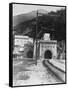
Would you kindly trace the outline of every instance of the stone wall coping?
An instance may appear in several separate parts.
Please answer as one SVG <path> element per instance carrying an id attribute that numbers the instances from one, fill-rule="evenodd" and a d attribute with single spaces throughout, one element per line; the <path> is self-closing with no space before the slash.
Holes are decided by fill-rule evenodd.
<path id="1" fill-rule="evenodd" d="M 57 45 L 57 41 L 55 40 L 41 40 L 38 42 L 43 43 L 56 43 Z"/>

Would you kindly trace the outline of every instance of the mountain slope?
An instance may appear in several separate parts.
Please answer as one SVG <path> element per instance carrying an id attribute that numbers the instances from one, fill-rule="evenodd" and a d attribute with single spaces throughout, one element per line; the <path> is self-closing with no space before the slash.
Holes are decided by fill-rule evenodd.
<path id="1" fill-rule="evenodd" d="M 22 14 L 14 16 L 13 17 L 13 26 L 15 26 L 25 21 L 30 20 L 36 17 L 37 15 L 36 16 L 37 12 L 37 11 L 33 11 L 25 14 Z M 38 12 L 42 13 L 47 14 L 48 12 L 42 9 L 41 9 L 39 10 L 38 11 Z"/>

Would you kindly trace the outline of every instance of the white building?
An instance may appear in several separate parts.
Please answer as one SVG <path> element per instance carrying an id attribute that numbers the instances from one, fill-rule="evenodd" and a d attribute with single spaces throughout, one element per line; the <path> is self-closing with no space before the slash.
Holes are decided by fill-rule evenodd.
<path id="1" fill-rule="evenodd" d="M 19 51 L 23 51 L 24 49 L 24 44 L 28 43 L 29 42 L 33 43 L 33 39 L 28 37 L 28 36 L 19 35 L 15 35 L 14 40 L 14 53 L 18 53 Z"/>
<path id="2" fill-rule="evenodd" d="M 47 59 L 56 59 L 57 57 L 57 41 L 55 40 L 50 40 L 50 34 L 46 33 L 45 33 L 43 37 L 43 40 L 40 40 L 38 43 L 36 48 L 36 41 L 34 44 L 34 58 L 36 58 L 36 56 L 38 56 L 38 58 L 42 60 Z M 37 55 L 35 54 L 39 54 Z M 36 52 L 37 52 L 38 53 L 36 53 Z"/>

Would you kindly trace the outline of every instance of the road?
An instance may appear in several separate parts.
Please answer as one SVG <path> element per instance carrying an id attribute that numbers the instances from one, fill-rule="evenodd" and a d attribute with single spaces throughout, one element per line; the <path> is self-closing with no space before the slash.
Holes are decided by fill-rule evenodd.
<path id="1" fill-rule="evenodd" d="M 34 63 L 27 61 L 19 61 L 17 62 L 16 60 L 16 64 L 14 61 L 13 66 L 13 85 L 16 86 L 28 85 L 32 85 L 47 84 L 51 84 L 64 83 L 60 80 L 58 80 L 60 79 L 53 74 L 55 73 L 52 73 L 46 66 L 45 67 L 41 61 L 38 61 L 37 67 Z"/>

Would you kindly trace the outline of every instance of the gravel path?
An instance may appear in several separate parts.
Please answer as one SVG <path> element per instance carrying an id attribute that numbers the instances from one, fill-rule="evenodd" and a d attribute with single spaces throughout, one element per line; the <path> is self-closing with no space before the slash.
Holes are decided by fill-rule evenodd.
<path id="1" fill-rule="evenodd" d="M 58 79 L 45 65 L 45 68 L 43 64 L 40 60 L 37 65 L 38 66 L 34 65 L 34 64 L 28 67 L 26 67 L 28 68 L 24 70 L 24 69 L 20 71 L 13 75 L 14 79 L 13 80 L 13 86 L 18 86 L 22 85 L 20 86 L 25 85 L 32 85 L 45 84 L 51 84 L 64 83 Z M 20 68 L 24 67 L 23 66 L 23 64 L 19 66 L 22 66 Z M 18 65 L 19 65 L 19 64 L 18 63 Z M 14 65 L 14 67 L 15 67 L 15 66 Z M 19 68 L 18 67 L 18 69 L 19 69 Z"/>

